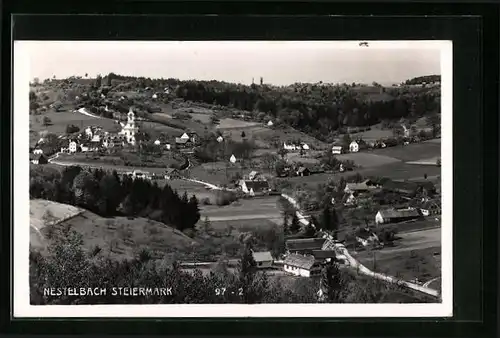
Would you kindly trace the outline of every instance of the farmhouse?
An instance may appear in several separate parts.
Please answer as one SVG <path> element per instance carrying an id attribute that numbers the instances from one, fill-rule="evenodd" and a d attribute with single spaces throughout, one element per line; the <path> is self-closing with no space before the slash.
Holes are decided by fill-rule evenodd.
<path id="1" fill-rule="evenodd" d="M 437 215 L 441 214 L 441 206 L 439 201 L 435 201 L 431 200 L 426 202 L 422 205 L 420 209 L 421 213 L 425 216 Z"/>
<path id="2" fill-rule="evenodd" d="M 224 140 L 223 137 L 220 135 L 219 135 L 216 140 L 218 140 L 216 141 L 220 143 Z"/>
<path id="3" fill-rule="evenodd" d="M 335 145 L 333 146 L 332 147 L 332 154 L 342 154 L 343 152 L 343 148 L 344 147 Z"/>
<path id="4" fill-rule="evenodd" d="M 309 277 L 321 274 L 321 267 L 320 263 L 316 261 L 315 257 L 311 255 L 288 254 L 284 261 L 284 271 L 285 271 L 297 276 Z"/>
<path id="5" fill-rule="evenodd" d="M 309 145 L 308 145 L 304 143 L 302 143 L 301 146 L 303 150 L 309 150 L 310 149 Z"/>
<path id="6" fill-rule="evenodd" d="M 296 145 L 292 144 L 288 144 L 285 142 L 284 141 L 283 148 L 286 150 L 293 151 L 297 150 L 297 149 Z"/>
<path id="7" fill-rule="evenodd" d="M 269 184 L 267 181 L 263 180 L 258 180 L 254 181 L 248 180 L 240 180 L 239 186 L 244 193 L 249 194 L 253 196 L 257 194 L 264 194 L 269 192 L 270 190 Z"/>
<path id="8" fill-rule="evenodd" d="M 308 238 L 306 239 L 293 239 L 287 240 L 285 244 L 286 246 L 287 252 L 291 253 L 306 254 L 311 254 L 315 250 L 321 250 L 323 246 L 327 239 L 321 238 Z"/>
<path id="9" fill-rule="evenodd" d="M 349 146 L 349 151 L 352 152 L 359 152 L 359 146 L 358 142 L 354 141 L 352 141 Z"/>
<path id="10" fill-rule="evenodd" d="M 310 171 L 307 167 L 301 166 L 297 169 L 297 176 L 308 176 L 312 173 Z"/>
<path id="11" fill-rule="evenodd" d="M 176 179 L 180 178 L 181 176 L 178 170 L 174 168 L 169 168 L 166 170 L 165 179 L 169 180 Z"/>
<path id="12" fill-rule="evenodd" d="M 252 255 L 256 263 L 257 268 L 268 268 L 272 267 L 273 262 L 273 258 L 270 252 L 266 251 L 267 252 L 252 252 Z"/>
<path id="13" fill-rule="evenodd" d="M 40 154 L 36 155 L 34 154 L 30 154 L 30 162 L 34 164 L 46 164 L 48 163 L 48 159 L 47 158 L 44 154 Z"/>
<path id="14" fill-rule="evenodd" d="M 275 124 L 271 121 L 273 120 L 269 120 L 267 124 L 267 126 L 272 126 Z"/>
<path id="15" fill-rule="evenodd" d="M 237 160 L 235 156 L 234 155 L 233 153 L 230 158 L 230 162 L 234 164 L 234 162 L 235 164 Z"/>
<path id="16" fill-rule="evenodd" d="M 392 209 L 380 210 L 375 217 L 375 222 L 378 224 L 382 224 L 400 222 L 420 218 L 421 216 L 420 212 L 416 209 L 412 208 L 406 209 L 398 209 L 400 210 Z"/>
<path id="17" fill-rule="evenodd" d="M 36 148 L 33 150 L 33 154 L 36 155 L 38 155 L 43 154 L 43 150 L 40 148 Z"/>
<path id="18" fill-rule="evenodd" d="M 248 179 L 251 180 L 255 180 L 259 178 L 260 174 L 259 172 L 255 171 L 251 171 L 248 176 Z"/>

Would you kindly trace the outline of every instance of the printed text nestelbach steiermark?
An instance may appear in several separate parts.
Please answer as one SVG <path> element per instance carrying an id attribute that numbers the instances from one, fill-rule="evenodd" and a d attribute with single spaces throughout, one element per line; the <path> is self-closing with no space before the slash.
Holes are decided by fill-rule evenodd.
<path id="1" fill-rule="evenodd" d="M 63 296 L 105 296 L 109 295 L 114 296 L 163 296 L 169 296 L 173 295 L 171 287 L 165 288 L 137 287 L 122 287 L 100 288 L 74 288 L 69 287 L 65 288 L 44 288 L 43 292 L 44 296 L 54 297 Z"/>

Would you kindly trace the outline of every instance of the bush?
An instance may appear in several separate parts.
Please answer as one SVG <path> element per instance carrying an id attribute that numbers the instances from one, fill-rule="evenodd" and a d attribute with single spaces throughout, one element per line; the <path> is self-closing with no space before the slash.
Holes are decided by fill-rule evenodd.
<path id="1" fill-rule="evenodd" d="M 211 205 L 211 202 L 209 198 L 204 198 L 201 200 L 201 204 L 204 205 Z"/>
<path id="2" fill-rule="evenodd" d="M 237 197 L 235 193 L 230 191 L 222 190 L 218 190 L 216 193 L 216 205 L 220 206 L 224 206 L 228 205 L 237 200 Z"/>

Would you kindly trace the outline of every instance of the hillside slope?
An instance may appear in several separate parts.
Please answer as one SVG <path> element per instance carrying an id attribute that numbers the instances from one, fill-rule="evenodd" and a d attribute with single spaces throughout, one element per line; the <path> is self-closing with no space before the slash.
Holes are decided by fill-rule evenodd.
<path id="1" fill-rule="evenodd" d="M 31 213 L 30 224 L 36 224 L 39 231 L 32 227 L 32 234 L 29 239 L 32 247 L 42 250 L 55 241 L 59 240 L 64 241 L 67 235 L 67 231 L 73 230 L 82 235 L 83 247 L 88 250 L 100 250 L 103 255 L 118 259 L 132 259 L 143 249 L 147 249 L 156 257 L 161 257 L 167 254 L 189 252 L 198 243 L 177 230 L 160 222 L 142 218 L 130 218 L 124 217 L 104 218 L 89 211 L 64 204 L 41 200 L 31 200 L 30 205 Z M 50 223 L 44 213 L 39 211 L 48 205 L 56 217 Z"/>

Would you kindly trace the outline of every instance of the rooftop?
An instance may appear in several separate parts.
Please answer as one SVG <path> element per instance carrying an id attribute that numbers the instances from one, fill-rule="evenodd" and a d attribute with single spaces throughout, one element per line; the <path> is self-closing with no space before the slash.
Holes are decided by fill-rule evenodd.
<path id="1" fill-rule="evenodd" d="M 322 247 L 326 239 L 322 238 L 309 238 L 305 239 L 291 239 L 286 241 L 286 247 L 289 251 L 302 250 L 321 250 Z"/>
<path id="2" fill-rule="evenodd" d="M 380 210 L 379 212 L 383 218 L 389 219 L 392 218 L 398 218 L 415 217 L 419 217 L 420 215 L 419 211 L 416 209 L 397 209 L 399 210 L 393 209 L 386 209 L 384 210 Z"/>
<path id="3" fill-rule="evenodd" d="M 273 258 L 270 252 L 268 251 L 264 252 L 254 252 L 252 253 L 253 257 L 256 262 L 262 262 L 273 261 Z"/>
<path id="4" fill-rule="evenodd" d="M 311 255 L 290 254 L 288 255 L 287 255 L 284 261 L 284 264 L 308 270 L 312 268 L 316 261 L 315 257 Z"/>

